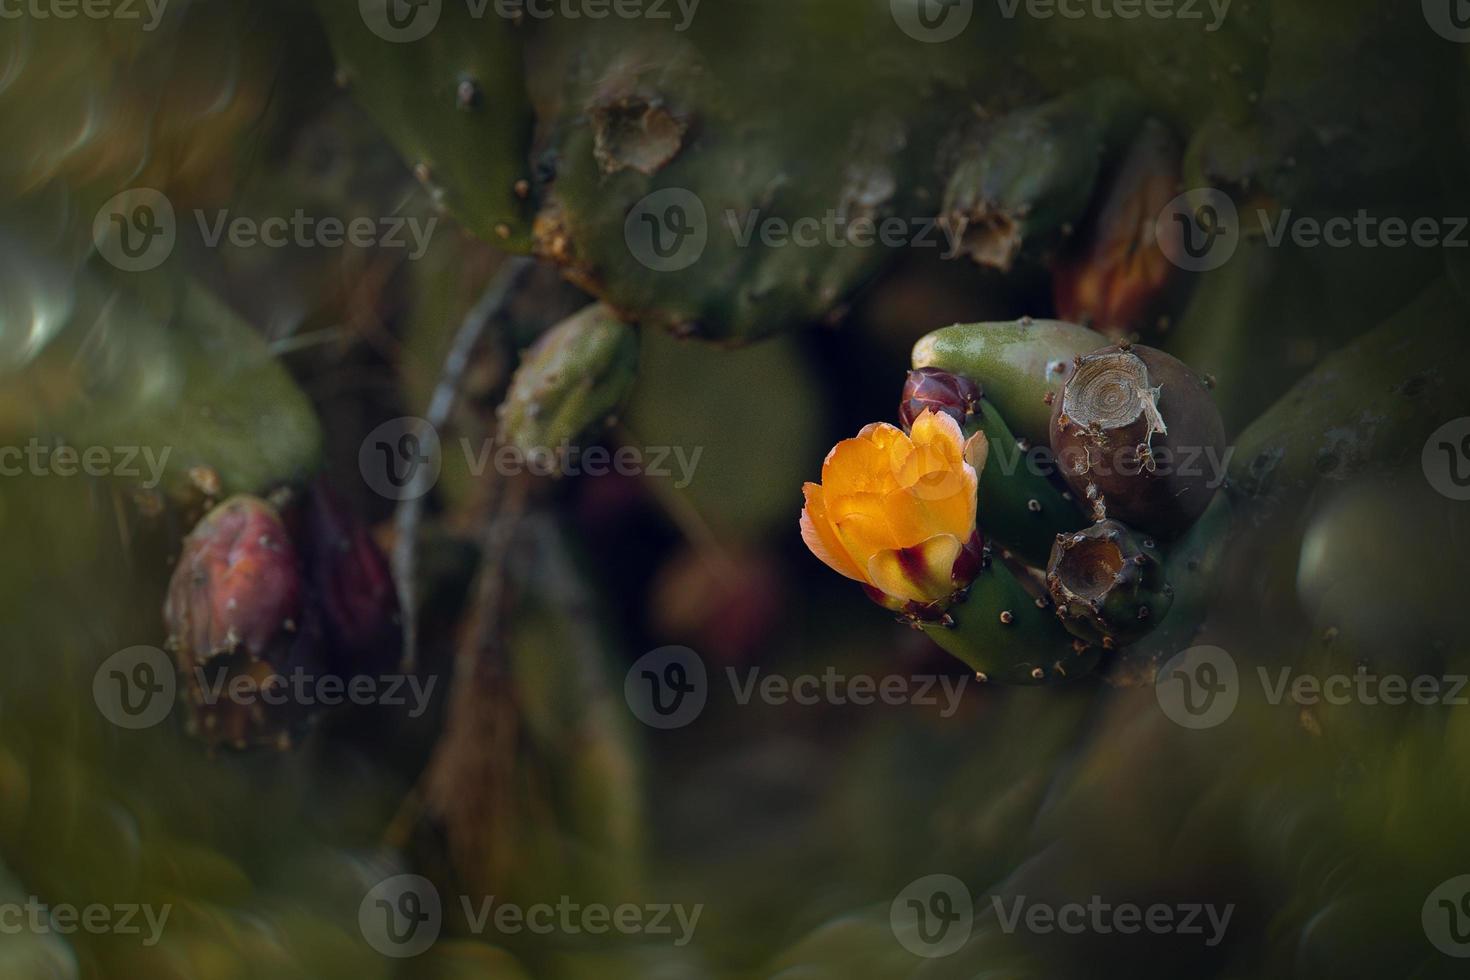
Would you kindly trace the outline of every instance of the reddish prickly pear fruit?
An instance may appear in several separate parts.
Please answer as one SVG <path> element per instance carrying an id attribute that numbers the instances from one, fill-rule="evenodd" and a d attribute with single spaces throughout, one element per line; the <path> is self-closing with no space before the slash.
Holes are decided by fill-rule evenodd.
<path id="1" fill-rule="evenodd" d="M 1081 323 L 1116 339 L 1147 332 L 1163 311 L 1172 282 L 1178 282 L 1178 267 L 1168 258 L 1156 236 L 1156 217 L 1179 191 L 1181 149 L 1169 130 L 1157 120 L 1148 120 L 1121 165 L 1095 221 L 1084 232 L 1076 247 L 1057 259 L 1053 269 L 1053 295 L 1057 315 L 1064 320 Z"/>
<path id="2" fill-rule="evenodd" d="M 1115 518 L 1149 534 L 1168 538 L 1188 528 L 1203 513 L 1224 479 L 1224 423 L 1205 384 L 1196 373 L 1174 357 L 1144 345 L 1109 346 L 1079 358 L 1059 398 L 1054 399 L 1050 429 L 1051 446 L 1069 486 L 1092 508 L 1094 519 Z"/>
<path id="3" fill-rule="evenodd" d="M 259 498 L 241 495 L 228 499 L 205 516 L 185 540 L 168 591 L 164 612 L 171 648 L 189 696 L 191 728 L 211 745 L 286 745 L 302 714 L 289 698 L 261 696 L 284 681 L 288 672 L 309 667 L 303 661 L 314 649 L 303 627 L 303 590 L 296 553 L 281 517 L 271 505 Z"/>
<path id="4" fill-rule="evenodd" d="M 925 409 L 946 414 L 963 426 L 970 414 L 974 412 L 982 394 L 979 385 L 967 378 L 946 372 L 938 368 L 925 367 L 909 371 L 902 392 L 898 414 L 904 429 L 908 430 Z"/>
<path id="5" fill-rule="evenodd" d="M 341 677 L 379 674 L 393 669 L 402 653 L 402 626 L 398 599 L 387 559 L 364 523 L 356 519 L 339 496 L 320 478 L 307 491 L 298 522 L 297 539 L 311 603 L 321 627 L 327 668 Z"/>
<path id="6" fill-rule="evenodd" d="M 1155 541 L 1140 535 L 1119 521 L 1108 519 L 1079 532 L 1058 535 L 1048 563 L 1047 584 L 1062 623 L 1075 636 L 1111 649 L 1146 635 L 1168 613 L 1173 601 L 1173 587 L 1166 581 Z"/>

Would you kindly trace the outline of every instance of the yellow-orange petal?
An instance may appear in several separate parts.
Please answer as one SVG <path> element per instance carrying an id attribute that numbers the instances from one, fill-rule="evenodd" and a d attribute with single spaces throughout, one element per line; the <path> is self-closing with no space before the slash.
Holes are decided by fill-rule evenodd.
<path id="1" fill-rule="evenodd" d="M 858 437 L 839 441 L 823 462 L 821 484 L 829 495 L 838 496 L 863 492 L 884 493 L 896 487 L 898 470 L 911 449 L 911 445 L 901 431 L 892 426 L 881 423 L 866 427 Z"/>
<path id="2" fill-rule="evenodd" d="M 910 437 L 913 444 L 917 447 L 929 447 L 943 454 L 944 458 L 955 460 L 960 459 L 964 439 L 960 425 L 952 416 L 946 413 L 925 409 L 915 420 L 911 428 Z"/>
<path id="3" fill-rule="evenodd" d="M 838 538 L 847 552 L 865 573 L 871 557 L 878 552 L 898 547 L 886 516 L 881 514 L 871 514 L 861 511 L 854 511 L 840 518 L 833 518 L 832 525 Z"/>
<path id="4" fill-rule="evenodd" d="M 865 572 L 848 553 L 837 536 L 828 518 L 824 490 L 819 484 L 808 482 L 803 485 L 805 503 L 800 518 L 800 527 L 803 540 L 816 557 L 843 576 L 862 582 L 868 581 Z"/>
<path id="5" fill-rule="evenodd" d="M 988 439 L 983 431 L 976 431 L 965 443 L 963 452 L 964 458 L 974 470 L 977 477 L 981 476 L 988 461 L 989 447 Z"/>
<path id="6" fill-rule="evenodd" d="M 937 534 L 911 547 L 877 552 L 868 562 L 868 571 L 871 584 L 885 594 L 908 601 L 929 602 L 948 597 L 953 591 L 952 570 L 961 550 L 961 542 L 951 534 Z"/>
<path id="7" fill-rule="evenodd" d="M 893 514 L 913 514 L 910 520 L 923 530 L 916 535 L 911 532 L 896 542 L 900 545 L 910 545 L 936 533 L 950 534 L 962 540 L 967 540 L 975 528 L 977 516 L 977 479 L 972 468 L 966 465 L 959 470 L 946 473 L 934 484 L 925 484 L 894 493 L 890 505 Z"/>

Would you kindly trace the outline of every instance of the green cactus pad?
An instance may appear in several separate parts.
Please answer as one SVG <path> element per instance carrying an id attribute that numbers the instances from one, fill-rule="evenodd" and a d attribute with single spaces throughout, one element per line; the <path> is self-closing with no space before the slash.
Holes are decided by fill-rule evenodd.
<path id="1" fill-rule="evenodd" d="M 494 14 L 474 18 L 466 4 L 448 3 L 424 8 L 415 19 L 421 21 L 437 10 L 437 22 L 421 38 L 390 40 L 369 28 L 370 13 L 357 4 L 325 0 L 316 4 L 338 59 L 339 76 L 387 134 L 433 195 L 473 233 L 512 252 L 529 251 L 532 208 L 528 154 L 533 118 L 524 83 L 520 39 L 512 22 Z M 394 0 L 378 0 L 378 7 L 391 6 Z"/>

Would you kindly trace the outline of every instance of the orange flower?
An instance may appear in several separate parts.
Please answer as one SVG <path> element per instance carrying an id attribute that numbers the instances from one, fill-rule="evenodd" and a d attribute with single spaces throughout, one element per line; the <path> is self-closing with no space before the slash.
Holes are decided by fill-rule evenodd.
<path id="1" fill-rule="evenodd" d="M 888 607 L 918 615 L 921 609 L 945 602 L 971 581 L 979 566 L 979 541 L 976 529 L 976 488 L 988 447 L 981 432 L 965 442 L 959 425 L 950 415 L 925 410 L 914 420 L 910 434 L 884 422 L 867 425 L 856 437 L 839 442 L 824 460 L 821 484 L 806 483 L 800 524 L 803 540 L 816 556 L 839 573 L 866 586 L 871 597 Z"/>

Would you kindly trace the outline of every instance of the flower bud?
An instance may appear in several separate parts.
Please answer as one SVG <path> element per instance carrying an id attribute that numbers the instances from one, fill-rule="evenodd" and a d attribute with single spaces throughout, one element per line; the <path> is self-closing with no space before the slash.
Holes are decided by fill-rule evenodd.
<path id="1" fill-rule="evenodd" d="M 1172 605 L 1173 589 L 1166 581 L 1156 544 L 1116 520 L 1105 520 L 1079 532 L 1058 535 L 1048 564 L 1047 585 L 1063 625 L 1075 636 L 1111 649 L 1147 634 L 1165 615 Z"/>
<path id="2" fill-rule="evenodd" d="M 501 435 L 527 455 L 549 455 L 606 422 L 628 395 L 636 377 L 638 354 L 637 332 L 604 304 L 593 304 L 546 331 L 525 353 L 498 413 Z"/>
<path id="3" fill-rule="evenodd" d="M 212 745 L 286 744 L 300 719 L 289 698 L 276 705 L 260 695 L 300 666 L 313 649 L 302 626 L 303 592 L 296 552 L 277 511 L 260 498 L 242 495 L 228 499 L 204 517 L 186 539 L 168 589 L 164 612 L 170 647 L 189 693 L 192 729 Z"/>
<path id="4" fill-rule="evenodd" d="M 1064 320 L 1085 324 L 1111 337 L 1121 338 L 1144 332 L 1163 310 L 1169 286 L 1178 268 L 1166 255 L 1156 235 L 1156 218 L 1180 188 L 1180 147 L 1163 123 L 1148 121 L 1125 158 L 1099 212 L 1074 248 L 1058 259 L 1053 269 L 1053 296 L 1057 315 Z"/>
<path id="5" fill-rule="evenodd" d="M 980 387 L 968 378 L 946 372 L 938 368 L 926 367 L 909 371 L 903 388 L 898 415 L 905 430 L 911 429 L 916 419 L 925 409 L 944 413 L 963 426 L 966 420 L 975 410 L 982 393 Z"/>
<path id="6" fill-rule="evenodd" d="M 1224 478 L 1224 431 L 1222 419 L 1205 384 L 1188 366 L 1164 352 L 1140 345 L 1107 347 L 1079 358 L 1052 410 L 1051 445 L 1068 485 L 1092 508 L 1095 519 L 1116 518 L 1141 531 L 1158 536 L 1173 536 L 1188 528 L 1207 507 Z"/>

